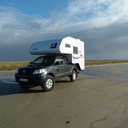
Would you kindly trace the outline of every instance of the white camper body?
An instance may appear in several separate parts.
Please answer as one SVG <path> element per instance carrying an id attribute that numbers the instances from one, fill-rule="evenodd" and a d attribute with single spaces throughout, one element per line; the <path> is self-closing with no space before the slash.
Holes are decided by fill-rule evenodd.
<path id="1" fill-rule="evenodd" d="M 38 41 L 32 44 L 32 46 L 30 48 L 30 53 L 33 55 L 42 55 L 53 54 L 51 55 L 56 54 L 65 54 L 68 58 L 69 62 L 74 64 L 78 64 L 81 70 L 84 70 L 85 66 L 84 49 L 84 42 L 79 39 L 77 39 L 70 37 L 64 37 L 66 38 L 58 39 L 46 40 L 42 41 Z"/>

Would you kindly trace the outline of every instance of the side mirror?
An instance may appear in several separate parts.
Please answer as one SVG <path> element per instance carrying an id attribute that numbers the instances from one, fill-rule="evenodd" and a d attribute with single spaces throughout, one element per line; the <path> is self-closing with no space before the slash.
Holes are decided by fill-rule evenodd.
<path id="1" fill-rule="evenodd" d="M 31 64 L 33 64 L 33 62 L 28 63 Z"/>

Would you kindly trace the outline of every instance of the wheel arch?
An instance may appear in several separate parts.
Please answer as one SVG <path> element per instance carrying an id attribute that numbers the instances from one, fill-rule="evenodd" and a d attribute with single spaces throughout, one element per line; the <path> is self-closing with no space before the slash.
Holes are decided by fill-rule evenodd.
<path id="1" fill-rule="evenodd" d="M 78 71 L 81 70 L 79 63 L 76 63 L 75 65 Z"/>
<path id="2" fill-rule="evenodd" d="M 49 75 L 53 77 L 55 80 L 55 75 L 53 73 L 49 73 L 46 75 Z"/>

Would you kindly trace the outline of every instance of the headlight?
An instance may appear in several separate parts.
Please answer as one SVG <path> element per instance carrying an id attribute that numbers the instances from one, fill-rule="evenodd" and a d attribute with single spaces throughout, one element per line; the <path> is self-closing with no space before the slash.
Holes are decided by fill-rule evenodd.
<path id="1" fill-rule="evenodd" d="M 46 74 L 46 70 L 44 69 L 37 69 L 32 73 L 35 74 L 43 74 L 41 73 Z"/>

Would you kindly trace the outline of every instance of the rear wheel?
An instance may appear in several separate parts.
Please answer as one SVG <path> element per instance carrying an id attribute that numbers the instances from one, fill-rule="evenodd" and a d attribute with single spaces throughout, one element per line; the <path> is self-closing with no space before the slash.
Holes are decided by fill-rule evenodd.
<path id="1" fill-rule="evenodd" d="M 53 89 L 55 81 L 53 77 L 49 75 L 47 75 L 45 80 L 43 84 L 41 85 L 42 89 L 46 92 L 47 91 L 51 91 Z"/>
<path id="2" fill-rule="evenodd" d="M 31 87 L 27 84 L 25 83 L 21 83 L 21 81 L 19 84 L 22 89 L 26 89 L 26 90 L 30 88 Z"/>
<path id="3" fill-rule="evenodd" d="M 76 70 L 73 70 L 71 76 L 70 75 L 70 79 L 73 83 L 75 81 L 77 77 L 77 73 Z"/>

